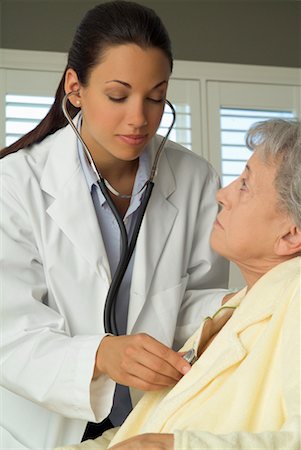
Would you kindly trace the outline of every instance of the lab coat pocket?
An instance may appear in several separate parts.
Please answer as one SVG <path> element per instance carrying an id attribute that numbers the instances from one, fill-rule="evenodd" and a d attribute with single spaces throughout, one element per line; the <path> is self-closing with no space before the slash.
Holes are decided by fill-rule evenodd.
<path id="1" fill-rule="evenodd" d="M 150 296 L 146 299 L 136 322 L 132 330 L 132 333 L 143 332 L 147 333 L 166 345 L 171 347 L 173 343 L 178 315 L 187 284 L 188 280 L 188 275 L 182 278 L 180 283 L 176 285 L 158 292 Z"/>
<path id="2" fill-rule="evenodd" d="M 4 428 L 0 426 L 0 449 L 5 450 L 32 450 L 28 447 L 26 447 L 22 444 L 14 437 Z"/>

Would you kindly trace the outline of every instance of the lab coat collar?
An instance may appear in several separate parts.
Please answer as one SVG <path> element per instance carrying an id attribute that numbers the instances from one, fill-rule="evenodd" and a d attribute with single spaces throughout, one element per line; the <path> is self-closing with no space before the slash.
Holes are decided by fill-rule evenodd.
<path id="1" fill-rule="evenodd" d="M 49 153 L 41 180 L 41 187 L 43 191 L 51 195 L 54 199 L 47 212 L 78 249 L 86 260 L 96 268 L 97 273 L 105 279 L 108 284 L 111 280 L 110 269 L 105 249 L 88 186 L 81 168 L 77 150 L 77 138 L 69 125 L 44 140 L 43 146 L 48 147 Z M 168 197 L 174 192 L 176 186 L 174 174 L 172 172 L 164 149 L 159 162 L 158 174 L 154 179 L 155 184 L 146 214 L 143 220 L 136 247 L 131 292 L 134 298 L 132 315 L 129 311 L 129 329 L 132 328 L 139 314 L 147 295 L 156 267 L 177 214 L 177 209 L 168 201 Z M 152 164 L 162 137 L 155 136 L 148 147 Z M 164 221 L 160 220 L 158 212 L 164 210 Z M 149 237 L 155 235 L 155 240 Z M 77 117 L 73 121 L 77 124 Z"/>
<path id="2" fill-rule="evenodd" d="M 160 191 L 162 196 L 166 199 L 175 191 L 176 187 L 176 180 L 174 175 L 169 164 L 165 149 L 164 148 L 159 159 L 157 166 L 157 173 L 154 179 L 155 187 Z M 152 167 L 158 148 L 163 138 L 159 135 L 156 135 L 148 145 L 146 149 L 149 151 L 151 161 L 150 166 Z M 169 146 L 169 141 L 166 141 L 165 147 Z"/>
<path id="3" fill-rule="evenodd" d="M 47 212 L 77 248 L 84 258 L 95 267 L 96 272 L 109 284 L 111 278 L 109 264 L 106 255 L 105 247 L 103 242 L 90 193 L 83 173 L 80 164 L 77 151 L 76 138 L 73 131 L 69 125 L 48 138 L 43 143 L 44 146 L 49 148 L 49 154 L 44 169 L 41 180 L 41 187 L 43 191 L 54 197 L 53 201 L 48 208 Z"/>
<path id="4" fill-rule="evenodd" d="M 77 139 L 69 124 L 67 126 L 59 130 L 54 134 L 49 136 L 40 144 L 48 151 L 48 155 L 41 179 L 41 183 L 40 183 L 42 190 L 55 198 L 59 195 L 61 191 L 74 175 L 80 168 L 80 162 L 77 153 Z M 77 122 L 78 115 L 74 120 L 76 125 Z"/>

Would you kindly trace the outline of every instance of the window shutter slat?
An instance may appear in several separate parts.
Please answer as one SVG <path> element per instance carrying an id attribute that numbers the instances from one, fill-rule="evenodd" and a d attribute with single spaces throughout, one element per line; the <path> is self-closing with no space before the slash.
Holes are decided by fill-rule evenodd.
<path id="1" fill-rule="evenodd" d="M 220 111 L 221 135 L 221 150 L 222 172 L 222 185 L 225 186 L 235 180 L 242 172 L 248 159 L 252 153 L 245 145 L 245 139 L 246 133 L 250 126 L 256 122 L 267 120 L 273 118 L 294 118 L 293 112 L 287 111 L 276 111 L 229 108 L 221 108 Z"/>
<path id="2" fill-rule="evenodd" d="M 6 95 L 6 146 L 10 145 L 26 133 L 35 128 L 48 112 L 54 100 L 52 97 L 21 96 L 19 95 Z M 192 134 L 191 125 L 191 113 L 190 106 L 186 104 L 174 104 L 177 113 L 177 117 L 175 125 L 169 137 L 171 139 L 191 149 Z M 172 112 L 167 104 L 157 133 L 165 136 L 172 121 Z"/>

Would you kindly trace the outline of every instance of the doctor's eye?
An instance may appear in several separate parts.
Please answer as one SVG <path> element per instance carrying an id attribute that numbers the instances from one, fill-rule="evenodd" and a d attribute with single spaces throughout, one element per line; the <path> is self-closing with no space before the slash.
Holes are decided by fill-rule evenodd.
<path id="1" fill-rule="evenodd" d="M 113 102 L 120 103 L 126 100 L 128 98 L 126 97 L 116 97 L 108 96 L 108 99 Z"/>
<path id="2" fill-rule="evenodd" d="M 156 99 L 152 98 L 148 97 L 150 98 L 147 98 L 147 100 L 153 103 L 160 104 L 164 102 L 164 98 Z"/>

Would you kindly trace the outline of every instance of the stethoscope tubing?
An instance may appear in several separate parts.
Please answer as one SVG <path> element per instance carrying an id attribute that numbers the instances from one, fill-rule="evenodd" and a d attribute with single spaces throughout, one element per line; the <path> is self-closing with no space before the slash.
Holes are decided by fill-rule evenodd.
<path id="1" fill-rule="evenodd" d="M 83 146 L 85 153 L 92 168 L 97 177 L 97 182 L 116 220 L 120 230 L 121 236 L 121 253 L 119 262 L 108 291 L 105 303 L 103 316 L 105 332 L 114 335 L 119 335 L 116 320 L 116 305 L 118 292 L 125 273 L 135 248 L 144 215 L 151 196 L 154 185 L 153 180 L 156 174 L 159 159 L 165 144 L 176 120 L 176 113 L 172 104 L 167 100 L 164 101 L 172 109 L 173 119 L 166 134 L 162 140 L 156 153 L 149 180 L 146 183 L 143 188 L 142 199 L 138 211 L 131 240 L 129 242 L 126 228 L 124 224 L 123 219 L 120 215 L 110 195 L 109 184 L 100 174 L 95 164 L 91 154 L 80 134 L 75 126 L 67 108 L 67 101 L 69 96 L 79 94 L 76 92 L 70 92 L 63 97 L 62 104 L 62 110 L 68 122 Z"/>
<path id="2" fill-rule="evenodd" d="M 136 220 L 132 236 L 129 245 L 128 244 L 127 232 L 123 221 L 115 207 L 112 211 L 118 223 L 122 237 L 121 240 L 122 246 L 120 260 L 110 285 L 107 295 L 104 310 L 104 327 L 106 332 L 111 334 L 118 335 L 118 330 L 116 322 L 116 311 L 117 297 L 120 287 L 122 281 L 135 248 L 144 215 L 154 186 L 154 182 L 148 181 L 144 191 L 142 200 L 138 210 L 138 214 Z M 112 203 L 113 203 L 111 197 L 109 196 Z M 116 216 L 114 210 L 116 210 Z M 126 235 L 125 239 L 124 233 Z M 119 220 L 117 217 L 118 214 Z"/>

